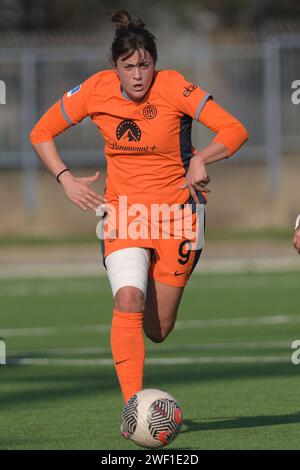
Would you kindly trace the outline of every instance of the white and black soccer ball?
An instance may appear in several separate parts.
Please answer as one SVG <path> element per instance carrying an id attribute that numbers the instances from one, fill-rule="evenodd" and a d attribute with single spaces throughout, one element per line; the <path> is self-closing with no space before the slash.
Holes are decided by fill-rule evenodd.
<path id="1" fill-rule="evenodd" d="M 140 446 L 148 448 L 156 448 L 168 445 L 175 439 L 181 428 L 183 420 L 182 412 L 178 403 L 171 395 L 166 392 L 155 389 L 144 389 L 131 397 L 123 409 L 121 426 L 123 435 L 130 439 Z"/>

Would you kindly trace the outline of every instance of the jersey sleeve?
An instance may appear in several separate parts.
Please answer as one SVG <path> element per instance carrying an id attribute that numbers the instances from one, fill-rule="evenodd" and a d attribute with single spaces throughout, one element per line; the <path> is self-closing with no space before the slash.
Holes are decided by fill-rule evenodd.
<path id="1" fill-rule="evenodd" d="M 169 76 L 169 80 L 170 86 L 172 90 L 172 101 L 175 106 L 183 113 L 188 115 L 198 121 L 203 108 L 208 99 L 213 96 L 199 87 L 199 86 L 188 81 L 179 72 L 172 70 L 168 71 Z"/>
<path id="2" fill-rule="evenodd" d="M 39 121 L 35 125 L 30 134 L 30 138 L 33 145 L 43 142 L 50 141 L 68 128 L 81 122 L 88 114 L 88 104 L 95 85 L 95 80 L 94 76 L 88 79 L 83 83 L 77 86 L 64 94 L 62 98 L 49 108 Z"/>
<path id="3" fill-rule="evenodd" d="M 212 141 L 215 142 L 222 143 L 227 148 L 228 156 L 233 155 L 248 139 L 248 132 L 241 122 L 232 115 L 213 100 L 209 100 L 204 107 L 199 118 L 200 122 L 216 134 Z"/>

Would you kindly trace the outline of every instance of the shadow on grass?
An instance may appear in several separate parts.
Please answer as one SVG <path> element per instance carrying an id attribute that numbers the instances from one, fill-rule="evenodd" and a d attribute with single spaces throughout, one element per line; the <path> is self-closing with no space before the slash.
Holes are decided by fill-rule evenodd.
<path id="1" fill-rule="evenodd" d="M 101 398 L 105 392 L 110 397 L 120 397 L 119 387 L 113 367 L 81 366 L 74 367 L 52 366 L 43 367 L 35 366 L 18 366 L 8 365 L 1 368 L 0 410 L 12 406 L 23 406 L 30 403 L 51 403 L 67 399 L 91 397 Z M 264 379 L 280 377 L 291 378 L 299 375 L 299 369 L 292 364 L 242 365 L 194 365 L 157 367 L 147 366 L 145 370 L 144 388 L 151 388 L 168 389 L 177 385 L 188 384 L 192 387 L 197 384 L 222 381 L 256 379 Z M 249 418 L 251 423 L 253 422 L 253 418 Z M 215 422 L 208 425 L 215 426 Z"/>
<path id="2" fill-rule="evenodd" d="M 296 424 L 300 423 L 300 412 L 293 414 L 270 416 L 263 415 L 259 416 L 248 416 L 233 418 L 228 418 L 205 422 L 197 422 L 193 420 L 185 419 L 184 422 L 184 429 L 180 432 L 183 434 L 198 431 L 203 431 L 237 429 L 259 427 L 272 426 L 290 424 Z"/>

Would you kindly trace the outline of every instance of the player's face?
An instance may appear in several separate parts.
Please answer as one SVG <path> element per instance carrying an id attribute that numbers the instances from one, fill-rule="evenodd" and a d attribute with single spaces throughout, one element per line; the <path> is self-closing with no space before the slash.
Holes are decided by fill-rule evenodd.
<path id="1" fill-rule="evenodd" d="M 130 57 L 125 59 L 121 57 L 118 58 L 116 65 L 116 71 L 119 77 L 122 87 L 130 98 L 135 101 L 140 101 L 147 93 L 152 82 L 155 66 L 151 55 L 146 51 L 138 50 Z"/>

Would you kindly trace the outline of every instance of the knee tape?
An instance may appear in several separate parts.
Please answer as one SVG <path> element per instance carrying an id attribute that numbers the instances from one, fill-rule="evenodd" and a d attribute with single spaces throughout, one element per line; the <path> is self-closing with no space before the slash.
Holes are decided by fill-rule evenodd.
<path id="1" fill-rule="evenodd" d="M 136 247 L 132 247 L 119 250 L 112 253 L 106 257 L 105 261 L 108 277 L 114 297 L 118 290 L 122 287 L 131 286 L 139 288 L 143 293 L 145 298 L 146 298 L 148 274 L 150 259 L 150 254 L 149 249 Z"/>

